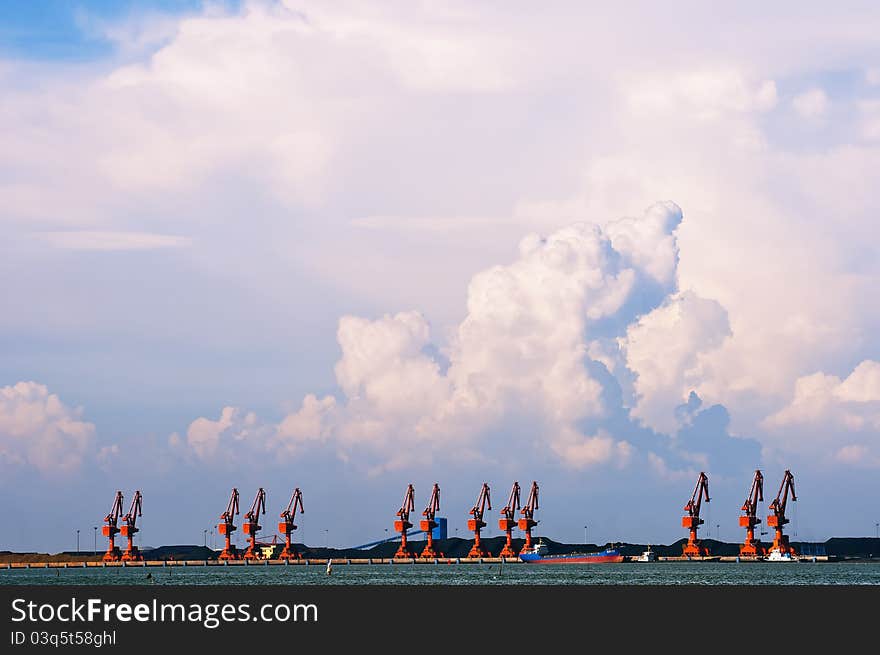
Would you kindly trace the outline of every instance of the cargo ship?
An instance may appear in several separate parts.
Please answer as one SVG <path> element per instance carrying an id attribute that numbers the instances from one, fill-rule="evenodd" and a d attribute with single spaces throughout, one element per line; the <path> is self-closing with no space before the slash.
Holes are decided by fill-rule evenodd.
<path id="1" fill-rule="evenodd" d="M 540 541 L 530 550 L 519 554 L 519 559 L 525 563 L 548 564 L 578 564 L 601 563 L 619 563 L 624 561 L 624 555 L 616 548 L 607 548 L 601 551 L 586 553 L 580 553 L 576 552 L 564 554 L 549 555 L 547 546 Z"/>

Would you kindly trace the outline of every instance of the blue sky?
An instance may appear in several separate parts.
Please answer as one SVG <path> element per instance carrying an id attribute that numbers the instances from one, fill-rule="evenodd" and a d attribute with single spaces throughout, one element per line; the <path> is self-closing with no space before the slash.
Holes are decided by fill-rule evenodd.
<path id="1" fill-rule="evenodd" d="M 443 513 L 463 535 L 467 512 L 485 480 L 500 508 L 514 479 L 542 484 L 541 530 L 553 538 L 577 541 L 588 523 L 592 539 L 669 543 L 681 537 L 680 514 L 701 469 L 710 475 L 712 525 L 730 542 L 741 537 L 736 518 L 756 467 L 763 469 L 769 496 L 788 467 L 797 476 L 799 539 L 872 534 L 880 451 L 880 311 L 872 299 L 880 279 L 875 170 L 880 170 L 880 13 L 870 2 L 827 9 L 794 3 L 737 5 L 723 19 L 700 2 L 662 9 L 643 2 L 620 8 L 561 2 L 536 15 L 529 5 L 267 2 L 16 2 L 0 5 L 0 214 L 5 238 L 0 243 L 0 486 L 6 499 L 0 548 L 60 550 L 104 516 L 116 490 L 144 492 L 144 544 L 196 542 L 223 510 L 232 485 L 248 500 L 263 485 L 271 512 L 281 512 L 294 485 L 304 489 L 304 530 L 342 546 L 382 538 L 410 481 L 421 504 L 434 481 L 443 488 Z M 45 514 L 62 515 L 56 534 L 44 529 Z M 38 509 L 22 519 L 20 504 Z"/>
<path id="2" fill-rule="evenodd" d="M 122 0 L 90 0 L 86 2 L 70 2 L 63 0 L 13 0 L 0 5 L 0 40 L 4 56 L 35 60 L 80 61 L 95 60 L 113 55 L 116 50 L 113 43 L 89 27 L 95 22 L 118 21 L 148 12 L 175 15 L 191 14 L 200 10 L 204 4 L 200 1 L 176 0 L 141 2 Z M 227 2 L 226 6 L 233 7 L 239 3 Z"/>

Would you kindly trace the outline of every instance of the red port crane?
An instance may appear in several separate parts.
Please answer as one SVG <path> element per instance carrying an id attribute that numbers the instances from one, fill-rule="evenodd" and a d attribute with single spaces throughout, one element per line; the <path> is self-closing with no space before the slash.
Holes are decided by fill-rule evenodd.
<path id="1" fill-rule="evenodd" d="M 225 545 L 223 550 L 218 557 L 219 560 L 234 560 L 239 559 L 239 555 L 235 546 L 231 542 L 232 533 L 237 529 L 233 523 L 235 515 L 239 515 L 239 493 L 237 489 L 233 488 L 231 494 L 226 510 L 220 517 L 223 521 L 218 524 L 218 530 L 220 534 L 225 536 Z"/>
<path id="2" fill-rule="evenodd" d="M 291 542 L 291 533 L 298 528 L 294 523 L 295 515 L 298 507 L 301 515 L 304 511 L 301 492 L 299 488 L 295 488 L 287 508 L 280 515 L 283 521 L 279 522 L 278 527 L 279 532 L 285 536 L 285 545 L 278 558 L 284 560 L 295 559 L 301 559 L 302 555 L 296 551 Z"/>
<path id="3" fill-rule="evenodd" d="M 257 532 L 263 527 L 259 525 L 259 517 L 261 513 L 265 515 L 265 499 L 266 495 L 263 488 L 259 488 L 257 492 L 251 508 L 245 515 L 243 525 L 244 533 L 249 536 L 250 543 L 243 556 L 244 560 L 262 559 L 262 554 L 257 546 Z"/>
<path id="4" fill-rule="evenodd" d="M 134 535 L 140 530 L 136 526 L 137 518 L 142 516 L 142 495 L 140 490 L 136 490 L 129 511 L 123 518 L 124 524 L 121 528 L 120 532 L 122 536 L 127 538 L 128 542 L 126 550 L 122 554 L 121 561 L 143 561 L 143 557 L 136 546 L 134 546 L 133 541 Z"/>
<path id="5" fill-rule="evenodd" d="M 515 517 L 516 510 L 520 509 L 520 486 L 518 481 L 514 481 L 507 504 L 501 511 L 503 518 L 499 519 L 499 527 L 506 535 L 506 540 L 505 545 L 499 554 L 499 557 L 517 557 L 512 545 L 512 530 L 517 524 Z"/>
<path id="6" fill-rule="evenodd" d="M 408 558 L 413 558 L 413 554 L 409 549 L 407 543 L 407 532 L 412 526 L 409 517 L 410 512 L 414 510 L 414 488 L 412 484 L 409 484 L 406 491 L 401 507 L 397 512 L 398 520 L 394 520 L 394 529 L 401 534 L 401 542 L 397 551 L 393 557 L 397 559 Z"/>
<path id="7" fill-rule="evenodd" d="M 427 537 L 427 542 L 423 550 L 419 556 L 423 558 L 435 558 L 442 555 L 437 552 L 434 548 L 433 539 L 433 531 L 438 525 L 435 520 L 435 514 L 440 508 L 440 491 L 439 484 L 435 483 L 432 492 L 429 502 L 422 514 L 425 518 L 420 523 L 420 529 L 426 533 Z"/>
<path id="8" fill-rule="evenodd" d="M 691 500 L 683 508 L 689 514 L 682 518 L 682 526 L 689 529 L 689 536 L 688 541 L 683 547 L 683 554 L 688 557 L 709 555 L 709 550 L 697 538 L 697 527 L 705 522 L 700 517 L 701 502 L 704 497 L 706 502 L 710 502 L 708 487 L 708 479 L 704 472 L 700 472 Z"/>
<path id="9" fill-rule="evenodd" d="M 474 518 L 468 520 L 467 526 L 469 530 L 474 531 L 474 542 L 468 556 L 470 558 L 488 557 L 489 553 L 481 542 L 480 537 L 480 530 L 487 525 L 483 520 L 485 508 L 491 510 L 490 489 L 488 483 L 483 483 L 479 495 L 475 504 L 469 512 Z"/>
<path id="10" fill-rule="evenodd" d="M 110 513 L 104 519 L 105 524 L 102 528 L 102 535 L 109 538 L 109 543 L 108 548 L 102 559 L 106 562 L 113 562 L 121 560 L 121 554 L 119 549 L 115 544 L 115 536 L 120 531 L 117 527 L 118 518 L 122 515 L 123 501 L 123 495 L 121 491 L 117 491 Z"/>
<path id="11" fill-rule="evenodd" d="M 757 517 L 758 503 L 763 501 L 763 476 L 761 470 L 756 470 L 749 494 L 742 506 L 743 515 L 739 517 L 739 525 L 746 528 L 746 539 L 740 546 L 740 555 L 748 557 L 764 556 L 766 549 L 760 541 L 754 538 L 754 527 L 762 521 Z"/>
<path id="12" fill-rule="evenodd" d="M 794 477 L 789 470 L 786 470 L 777 495 L 768 507 L 772 514 L 768 515 L 767 526 L 775 528 L 775 537 L 769 552 L 777 551 L 781 554 L 797 555 L 795 549 L 790 545 L 788 536 L 783 533 L 783 526 L 790 521 L 785 515 L 789 491 L 792 501 L 797 501 L 794 485 Z"/>
<path id="13" fill-rule="evenodd" d="M 520 530 L 524 531 L 526 535 L 524 544 L 521 553 L 531 550 L 532 546 L 532 540 L 531 529 L 537 525 L 538 521 L 534 520 L 534 511 L 538 509 L 539 488 L 537 482 L 533 481 L 527 501 L 521 512 L 524 518 L 520 518 L 518 523 Z"/>

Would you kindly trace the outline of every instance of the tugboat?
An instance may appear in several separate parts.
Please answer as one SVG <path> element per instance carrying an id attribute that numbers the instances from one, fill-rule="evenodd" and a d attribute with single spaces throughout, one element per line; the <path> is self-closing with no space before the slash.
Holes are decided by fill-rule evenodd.
<path id="1" fill-rule="evenodd" d="M 656 552 L 652 551 L 650 545 L 649 545 L 647 550 L 643 551 L 639 556 L 634 559 L 634 561 L 639 562 L 657 562 Z"/>
<path id="2" fill-rule="evenodd" d="M 798 562 L 799 560 L 792 556 L 790 552 L 784 552 L 779 549 L 772 549 L 764 560 L 770 562 Z"/>
<path id="3" fill-rule="evenodd" d="M 618 548 L 612 547 L 597 552 L 583 553 L 574 552 L 565 554 L 549 555 L 547 545 L 540 540 L 534 545 L 530 551 L 522 552 L 519 556 L 520 560 L 526 563 L 547 564 L 575 564 L 598 563 L 619 563 L 624 561 L 624 557 Z"/>

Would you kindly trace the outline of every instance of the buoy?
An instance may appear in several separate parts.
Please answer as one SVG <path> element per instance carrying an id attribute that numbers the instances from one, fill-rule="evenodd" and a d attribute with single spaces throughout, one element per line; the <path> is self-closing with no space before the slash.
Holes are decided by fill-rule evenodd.
<path id="1" fill-rule="evenodd" d="M 328 559 L 326 570 L 326 573 L 328 576 L 332 574 L 332 560 Z"/>

